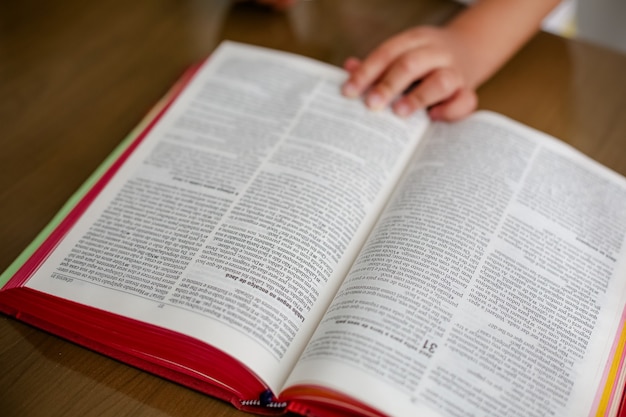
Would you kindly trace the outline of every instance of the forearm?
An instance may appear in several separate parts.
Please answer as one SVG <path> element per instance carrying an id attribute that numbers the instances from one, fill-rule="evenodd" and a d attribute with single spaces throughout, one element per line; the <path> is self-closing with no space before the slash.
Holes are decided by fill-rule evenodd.
<path id="1" fill-rule="evenodd" d="M 465 45 L 466 62 L 472 63 L 468 76 L 469 85 L 475 88 L 491 76 L 538 30 L 544 17 L 558 4 L 560 0 L 481 0 L 469 7 L 445 26 L 460 37 Z"/>

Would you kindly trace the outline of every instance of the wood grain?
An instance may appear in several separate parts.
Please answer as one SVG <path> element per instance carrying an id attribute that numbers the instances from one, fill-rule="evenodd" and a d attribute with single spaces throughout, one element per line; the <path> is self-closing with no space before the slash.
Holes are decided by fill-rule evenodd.
<path id="1" fill-rule="evenodd" d="M 338 65 L 349 55 L 363 56 L 386 37 L 418 23 L 435 24 L 443 22 L 459 10 L 459 6 L 444 0 L 319 0 L 303 2 L 287 13 L 276 13 L 252 5 L 220 0 L 146 0 L 60 1 L 26 0 L 0 3 L 0 253 L 0 269 L 4 269 L 23 250 L 63 204 L 189 66 L 207 57 L 223 38 L 300 53 Z M 231 406 L 91 352 L 0 315 L 0 413 L 4 416 L 243 416 Z M 498 111 L 561 138 L 622 174 L 626 174 L 626 56 L 546 34 L 539 34 L 479 91 L 480 107 Z"/>

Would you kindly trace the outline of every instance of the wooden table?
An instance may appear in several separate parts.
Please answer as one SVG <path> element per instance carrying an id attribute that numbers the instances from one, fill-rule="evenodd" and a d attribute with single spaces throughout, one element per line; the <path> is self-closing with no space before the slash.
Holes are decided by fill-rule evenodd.
<path id="1" fill-rule="evenodd" d="M 291 51 L 339 65 L 350 54 L 361 56 L 390 35 L 415 24 L 444 22 L 461 7 L 444 0 L 326 0 L 304 1 L 287 13 L 275 13 L 258 7 L 221 0 L 108 0 L 96 2 L 24 0 L 0 4 L 0 269 L 4 269 L 23 250 L 59 208 L 189 66 L 207 56 L 223 38 Z M 94 353 L 0 315 L 0 416 L 243 416 L 231 406 Z M 496 110 L 566 141 L 626 176 L 626 56 L 543 33 L 535 37 L 502 71 L 480 89 L 480 107 Z"/>

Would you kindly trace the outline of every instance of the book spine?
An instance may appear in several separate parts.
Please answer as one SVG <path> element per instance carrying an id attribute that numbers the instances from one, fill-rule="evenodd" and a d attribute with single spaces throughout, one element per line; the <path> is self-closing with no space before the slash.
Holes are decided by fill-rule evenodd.
<path id="1" fill-rule="evenodd" d="M 250 408 L 258 409 L 256 408 L 272 409 L 278 411 L 286 411 L 288 404 L 287 402 L 280 401 L 276 401 L 273 394 L 270 390 L 266 390 L 261 392 L 258 398 L 249 400 L 241 400 L 240 403 L 242 409 L 252 409 Z"/>

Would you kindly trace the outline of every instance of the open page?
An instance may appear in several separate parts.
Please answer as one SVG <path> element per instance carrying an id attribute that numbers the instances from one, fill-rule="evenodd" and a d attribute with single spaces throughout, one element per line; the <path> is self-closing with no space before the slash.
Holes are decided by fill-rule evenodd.
<path id="1" fill-rule="evenodd" d="M 458 124 L 435 124 L 418 150 L 416 158 L 369 238 L 287 384 L 323 385 L 353 396 L 391 415 L 490 416 L 588 416 L 596 401 L 626 303 L 626 180 L 558 141 L 490 113 L 479 113 Z"/>
<path id="2" fill-rule="evenodd" d="M 402 122 L 389 113 L 371 114 L 360 102 L 344 99 L 338 91 L 344 71 L 311 60 L 258 48 L 229 43 L 222 44 L 107 187 L 26 286 L 180 332 L 202 340 L 236 357 L 275 389 L 280 386 L 322 314 L 408 160 L 427 121 L 422 115 Z"/>

